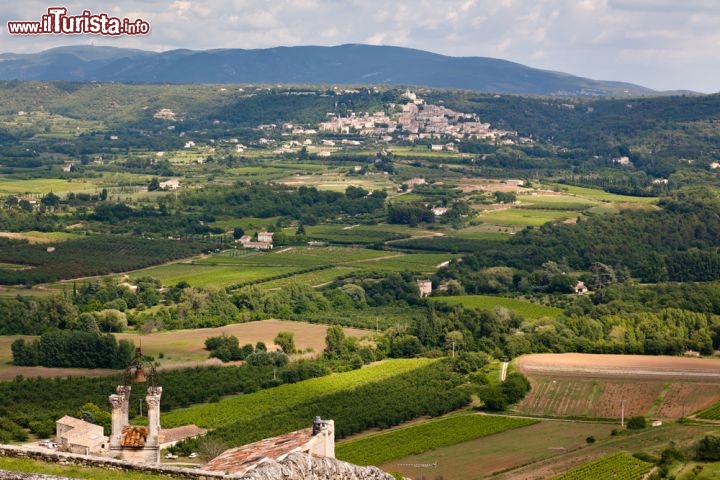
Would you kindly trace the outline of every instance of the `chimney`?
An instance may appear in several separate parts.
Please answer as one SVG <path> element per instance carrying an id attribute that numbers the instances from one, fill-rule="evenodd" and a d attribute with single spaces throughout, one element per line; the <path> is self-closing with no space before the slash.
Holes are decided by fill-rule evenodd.
<path id="1" fill-rule="evenodd" d="M 322 420 L 320 416 L 316 416 L 313 424 L 312 433 L 313 437 L 309 443 L 310 449 L 310 454 L 316 457 L 325 458 L 335 458 L 334 427 L 334 420 Z"/>

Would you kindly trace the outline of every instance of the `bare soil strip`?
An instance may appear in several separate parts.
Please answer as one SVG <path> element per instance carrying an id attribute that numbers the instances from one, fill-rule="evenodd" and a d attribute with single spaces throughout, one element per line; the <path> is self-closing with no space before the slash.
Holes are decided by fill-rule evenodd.
<path id="1" fill-rule="evenodd" d="M 562 354 L 535 354 L 522 357 L 517 360 L 517 366 L 523 373 L 532 374 L 577 375 L 599 377 L 615 377 L 636 378 L 640 376 L 645 377 L 656 377 L 671 378 L 680 377 L 684 379 L 720 380 L 720 360 L 713 358 L 693 358 L 662 356 L 632 355 L 612 355 L 566 353 Z"/>

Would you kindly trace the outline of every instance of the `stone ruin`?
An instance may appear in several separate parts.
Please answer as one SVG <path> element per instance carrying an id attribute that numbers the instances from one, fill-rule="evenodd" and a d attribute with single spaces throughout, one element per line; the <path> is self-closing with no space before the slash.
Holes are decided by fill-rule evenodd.
<path id="1" fill-rule="evenodd" d="M 129 413 L 131 386 L 127 385 L 119 385 L 116 390 L 116 394 L 110 395 L 109 400 L 111 407 L 112 424 L 109 446 L 109 452 L 111 457 L 134 462 L 149 463 L 160 463 L 160 444 L 159 440 L 160 426 L 160 401 L 162 393 L 162 387 L 149 385 L 145 399 L 147 406 L 148 426 L 129 426 Z"/>

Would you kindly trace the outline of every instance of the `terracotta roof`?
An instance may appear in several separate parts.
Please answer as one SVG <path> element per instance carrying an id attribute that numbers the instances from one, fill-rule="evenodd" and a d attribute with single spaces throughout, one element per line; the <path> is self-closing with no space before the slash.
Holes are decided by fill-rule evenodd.
<path id="1" fill-rule="evenodd" d="M 174 428 L 162 429 L 159 435 L 159 441 L 161 444 L 166 443 L 175 442 L 189 438 L 206 434 L 207 430 L 199 427 L 193 424 Z"/>
<path id="2" fill-rule="evenodd" d="M 122 430 L 122 438 L 121 445 L 124 447 L 129 447 L 140 448 L 144 447 L 149 433 L 148 427 L 142 426 L 137 426 L 125 425 Z"/>
<path id="3" fill-rule="evenodd" d="M 206 464 L 202 469 L 206 471 L 221 472 L 228 474 L 243 474 L 253 469 L 259 465 L 269 460 L 280 460 L 290 453 L 305 450 L 305 446 L 312 439 L 312 428 L 302 430 L 263 440 L 250 444 L 228 450 Z"/>

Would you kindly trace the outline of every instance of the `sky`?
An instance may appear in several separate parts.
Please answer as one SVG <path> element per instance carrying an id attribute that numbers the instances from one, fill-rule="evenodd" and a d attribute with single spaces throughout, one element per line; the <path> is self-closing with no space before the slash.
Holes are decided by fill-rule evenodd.
<path id="1" fill-rule="evenodd" d="M 707 93 L 720 92 L 720 1 L 714 0 L 272 0 L 132 0 L 124 1 L 68 0 L 64 2 L 26 0 L 0 3 L 0 52 L 33 53 L 59 46 L 75 44 L 106 45 L 156 51 L 184 48 L 196 50 L 220 48 L 267 48 L 279 46 L 318 45 L 330 46 L 351 43 L 402 46 L 453 56 L 491 57 L 514 61 L 531 67 L 564 72 L 593 79 L 625 81 L 658 90 L 692 90 Z M 150 33 L 139 36 L 65 35 L 10 35 L 6 25 L 7 21 L 39 21 L 49 7 L 67 7 L 68 15 L 80 15 L 84 10 L 132 20 L 141 19 L 150 24 Z"/>

